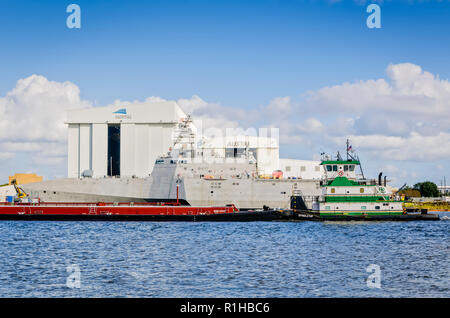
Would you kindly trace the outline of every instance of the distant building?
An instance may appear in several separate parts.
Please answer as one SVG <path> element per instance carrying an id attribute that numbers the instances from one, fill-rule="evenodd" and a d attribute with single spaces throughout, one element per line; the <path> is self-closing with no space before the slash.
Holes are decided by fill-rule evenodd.
<path id="1" fill-rule="evenodd" d="M 14 186 L 10 185 L 5 185 L 7 186 L 0 186 L 0 202 L 4 202 L 6 201 L 6 197 L 11 196 L 15 196 L 16 194 L 16 192 Z"/>
<path id="2" fill-rule="evenodd" d="M 17 173 L 12 176 L 9 177 L 9 185 L 11 185 L 13 179 L 14 181 L 14 178 L 17 182 L 17 183 L 22 185 L 25 184 L 33 183 L 37 182 L 41 182 L 43 181 L 43 177 L 41 176 L 39 176 L 33 173 Z"/>
<path id="3" fill-rule="evenodd" d="M 438 189 L 442 195 L 446 196 L 450 196 L 450 185 L 446 186 L 444 186 L 440 185 L 442 186 L 438 186 L 437 185 Z"/>

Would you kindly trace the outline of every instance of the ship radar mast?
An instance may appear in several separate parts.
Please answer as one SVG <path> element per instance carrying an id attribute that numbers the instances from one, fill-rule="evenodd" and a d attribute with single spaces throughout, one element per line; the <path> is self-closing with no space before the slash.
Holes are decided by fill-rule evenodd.
<path id="1" fill-rule="evenodd" d="M 186 118 L 182 118 L 180 122 L 176 128 L 173 137 L 174 141 L 172 149 L 175 149 L 175 146 L 179 145 L 181 149 L 179 150 L 179 154 L 183 156 L 185 152 L 190 152 L 192 160 L 195 155 L 195 148 L 194 146 L 196 135 L 192 128 L 192 122 L 193 122 L 192 118 L 189 114 Z"/>

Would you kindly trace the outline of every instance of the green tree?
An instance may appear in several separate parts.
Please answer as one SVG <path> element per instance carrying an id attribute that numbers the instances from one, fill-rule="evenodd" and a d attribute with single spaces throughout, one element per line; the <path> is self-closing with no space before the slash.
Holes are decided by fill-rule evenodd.
<path id="1" fill-rule="evenodd" d="M 432 182 L 428 181 L 424 182 L 416 183 L 413 188 L 419 191 L 420 191 L 422 197 L 439 197 L 440 195 L 440 193 L 436 184 Z"/>
<path id="2" fill-rule="evenodd" d="M 421 194 L 419 190 L 408 187 L 409 188 L 403 189 L 397 194 L 406 196 L 406 198 L 417 197 L 421 197 Z"/>

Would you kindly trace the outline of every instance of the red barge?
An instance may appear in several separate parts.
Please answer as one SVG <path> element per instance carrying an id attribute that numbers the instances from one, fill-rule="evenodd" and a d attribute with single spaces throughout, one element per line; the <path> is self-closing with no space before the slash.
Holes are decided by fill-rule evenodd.
<path id="1" fill-rule="evenodd" d="M 263 221 L 276 220 L 282 218 L 282 212 L 275 210 L 260 210 L 240 211 L 234 205 L 213 207 L 205 207 L 183 206 L 176 204 L 164 203 L 160 204 L 156 203 L 106 203 L 102 202 L 94 203 L 74 203 L 70 202 L 50 203 L 0 203 L 0 220 L 62 220 L 69 221 L 76 220 L 99 221 L 209 221 Z"/>

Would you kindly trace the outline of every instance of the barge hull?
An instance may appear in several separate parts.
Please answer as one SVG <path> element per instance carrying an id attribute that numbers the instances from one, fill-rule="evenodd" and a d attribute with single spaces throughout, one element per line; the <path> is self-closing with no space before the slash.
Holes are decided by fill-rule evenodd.
<path id="1" fill-rule="evenodd" d="M 205 221 L 228 222 L 268 221 L 273 221 L 282 219 L 283 217 L 275 211 L 264 211 L 260 212 L 237 212 L 226 214 L 198 215 L 36 215 L 0 214 L 0 220 L 34 221 L 168 221 L 201 222 Z"/>
<path id="2" fill-rule="evenodd" d="M 41 204 L 33 205 L 29 204 L 9 205 L 0 205 L 0 220 L 43 221 L 192 221 L 269 221 L 278 220 L 286 217 L 282 212 L 275 210 L 240 211 L 231 206 L 223 207 L 202 207 L 178 206 L 120 205 L 119 206 L 106 204 L 88 205 L 84 205 L 73 203 L 71 205 L 60 203 L 59 205 L 49 204 Z"/>

